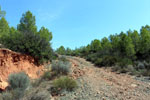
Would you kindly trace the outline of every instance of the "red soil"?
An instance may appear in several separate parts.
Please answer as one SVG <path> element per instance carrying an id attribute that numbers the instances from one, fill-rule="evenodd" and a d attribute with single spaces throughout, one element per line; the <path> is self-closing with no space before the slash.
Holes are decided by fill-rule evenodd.
<path id="1" fill-rule="evenodd" d="M 33 79 L 40 77 L 42 75 L 44 68 L 45 67 L 41 65 L 37 65 L 36 62 L 31 56 L 23 54 L 17 53 L 7 49 L 0 49 L 0 89 L 4 90 L 8 85 L 7 81 L 8 77 L 11 73 L 14 73 L 23 71 L 27 74 L 28 74 L 29 77 Z"/>

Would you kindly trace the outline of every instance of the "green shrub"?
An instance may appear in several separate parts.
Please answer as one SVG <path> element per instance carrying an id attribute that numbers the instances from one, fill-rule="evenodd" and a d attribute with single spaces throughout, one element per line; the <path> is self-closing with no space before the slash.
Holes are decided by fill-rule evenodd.
<path id="1" fill-rule="evenodd" d="M 23 89 L 19 88 L 12 90 L 11 91 L 13 98 L 13 100 L 18 100 L 24 96 L 24 92 L 25 92 Z"/>
<path id="2" fill-rule="evenodd" d="M 92 61 L 90 62 L 95 63 L 96 59 L 97 61 L 98 55 L 95 53 L 91 54 L 90 54 L 85 57 L 87 61 Z"/>
<path id="3" fill-rule="evenodd" d="M 4 45 L 0 44 L 0 48 L 4 48 Z"/>
<path id="4" fill-rule="evenodd" d="M 42 79 L 49 80 L 52 78 L 51 72 L 49 71 L 48 71 L 44 72 L 44 74 L 42 75 Z"/>
<path id="5" fill-rule="evenodd" d="M 59 57 L 59 60 L 64 62 L 68 62 L 67 58 L 63 55 Z"/>
<path id="6" fill-rule="evenodd" d="M 103 65 L 102 64 L 103 59 L 102 58 L 98 58 L 95 62 L 95 65 L 99 66 Z"/>
<path id="7" fill-rule="evenodd" d="M 30 100 L 50 100 L 50 94 L 47 92 L 39 91 L 39 92 L 31 96 L 31 99 L 27 99 Z"/>
<path id="8" fill-rule="evenodd" d="M 57 94 L 58 92 L 58 94 L 61 93 L 61 92 L 66 90 L 67 91 L 73 91 L 76 87 L 77 89 L 77 85 L 76 81 L 68 77 L 63 76 L 53 81 L 53 85 L 52 92 Z"/>
<path id="9" fill-rule="evenodd" d="M 71 67 L 70 63 L 65 61 L 66 62 L 62 61 L 53 61 L 52 64 L 52 71 L 58 73 L 56 74 L 60 74 L 67 75 L 68 74 L 70 70 L 70 65 Z"/>
<path id="10" fill-rule="evenodd" d="M 39 88 L 32 88 L 25 92 L 25 93 L 22 99 L 20 100 L 51 100 L 51 96 L 49 92 L 49 91 L 46 90 L 48 89 L 37 87 Z"/>
<path id="11" fill-rule="evenodd" d="M 37 91 L 31 94 L 30 96 L 31 97 L 26 100 L 51 100 L 50 97 L 50 93 L 49 95 L 48 91 L 43 91 L 45 90 L 41 91 L 38 91 L 37 93 Z"/>
<path id="12" fill-rule="evenodd" d="M 37 34 L 35 34 L 31 32 L 21 32 L 23 33 L 16 32 L 18 33 L 8 35 L 1 37 L 0 41 L 4 46 L 5 44 L 5 47 L 17 52 L 18 52 L 30 55 L 36 59 L 36 61 L 37 59 L 39 64 L 46 62 L 50 60 L 52 60 L 53 54 L 54 54 L 52 49 L 50 43 L 45 39 L 41 37 Z"/>
<path id="13" fill-rule="evenodd" d="M 20 100 L 20 98 L 22 98 L 24 94 L 24 91 L 22 89 L 18 88 L 13 90 L 12 90 L 8 92 L 7 91 L 3 93 L 1 94 L 3 95 L 0 95 L 1 96 L 0 100 Z"/>
<path id="14" fill-rule="evenodd" d="M 132 75 L 136 74 L 136 70 L 133 65 L 128 65 L 123 67 L 118 65 L 116 65 L 112 67 L 112 71 L 118 71 L 120 73 L 128 73 Z"/>
<path id="15" fill-rule="evenodd" d="M 144 69 L 140 69 L 142 70 L 138 70 L 138 71 L 140 74 L 141 75 L 146 76 L 150 76 L 150 70 Z"/>
<path id="16" fill-rule="evenodd" d="M 30 80 L 28 76 L 23 72 L 18 72 L 20 73 L 16 73 L 9 75 L 8 82 L 10 86 L 11 89 L 20 89 L 24 90 L 29 86 Z"/>
<path id="17" fill-rule="evenodd" d="M 128 65 L 132 65 L 133 63 L 131 59 L 127 58 L 123 58 L 119 60 L 118 65 L 122 67 L 122 68 L 128 66 Z"/>
<path id="18" fill-rule="evenodd" d="M 121 67 L 117 65 L 116 65 L 112 67 L 112 71 L 114 72 L 119 71 L 120 73 Z"/>
<path id="19" fill-rule="evenodd" d="M 13 100 L 13 95 L 9 92 L 5 92 L 0 95 L 1 96 L 0 100 L 2 99 L 3 100 Z"/>
<path id="20" fill-rule="evenodd" d="M 98 58 L 95 62 L 96 65 L 101 66 L 107 66 L 111 67 L 111 66 L 115 65 L 116 61 L 117 63 L 117 58 L 112 56 L 105 56 L 101 58 Z"/>

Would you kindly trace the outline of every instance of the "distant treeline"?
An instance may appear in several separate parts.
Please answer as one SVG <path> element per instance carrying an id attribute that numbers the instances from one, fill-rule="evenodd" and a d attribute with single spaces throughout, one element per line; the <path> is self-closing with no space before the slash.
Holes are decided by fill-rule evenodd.
<path id="1" fill-rule="evenodd" d="M 63 55 L 67 55 L 78 56 L 82 57 L 100 67 L 108 67 L 115 66 L 113 67 L 115 70 L 119 70 L 121 72 L 130 72 L 133 70 L 132 74 L 136 73 L 144 75 L 150 75 L 150 26 L 148 25 L 141 27 L 140 32 L 139 32 L 136 30 L 132 31 L 132 30 L 127 31 L 126 33 L 122 32 L 119 34 L 111 35 L 107 38 L 105 37 L 100 40 L 96 39 L 86 46 L 83 46 L 74 50 L 72 50 L 68 48 L 66 49 L 62 46 L 56 50 L 56 52 Z"/>

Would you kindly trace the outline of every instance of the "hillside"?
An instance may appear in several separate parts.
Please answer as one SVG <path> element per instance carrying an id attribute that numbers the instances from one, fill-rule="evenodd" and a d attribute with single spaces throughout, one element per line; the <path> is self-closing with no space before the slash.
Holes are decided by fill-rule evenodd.
<path id="1" fill-rule="evenodd" d="M 51 96 L 50 91 L 51 84 L 53 80 L 45 81 L 43 80 L 36 88 L 36 86 L 30 90 L 29 91 L 21 100 L 28 100 L 28 98 L 32 97 L 34 92 L 38 94 L 35 95 L 37 95 L 41 93 L 46 93 L 50 96 L 51 100 L 149 100 L 150 96 L 150 81 L 149 79 L 145 77 L 141 77 L 131 76 L 127 74 L 119 74 L 115 72 L 112 72 L 110 68 L 99 68 L 84 59 L 79 57 L 67 56 L 66 58 L 68 59 L 71 64 L 71 70 L 69 74 L 70 77 L 77 81 L 78 87 L 75 91 L 71 92 L 64 91 L 59 95 Z M 8 75 L 11 73 L 16 72 L 25 71 L 31 79 L 38 78 L 40 77 L 43 72 L 44 67 L 42 66 L 37 66 L 33 58 L 27 55 L 20 54 L 7 49 L 0 49 L 0 73 L 1 79 L 0 86 L 1 89 L 5 89 L 5 87 L 9 85 L 7 83 Z M 48 99 L 43 99 L 46 100 Z"/>
<path id="2" fill-rule="evenodd" d="M 89 62 L 88 62 L 81 58 L 75 57 L 68 57 L 68 58 L 72 64 L 72 75 L 78 82 L 79 87 L 76 91 L 69 93 L 65 94 L 65 96 L 61 96 L 58 100 L 149 100 L 150 96 L 150 81 L 143 78 L 139 78 L 134 76 L 132 76 L 125 74 L 118 74 L 114 72 L 107 68 L 98 68 Z"/>
<path id="3" fill-rule="evenodd" d="M 45 67 L 37 65 L 35 60 L 30 56 L 23 54 L 17 53 L 7 49 L 0 49 L 0 89 L 4 90 L 2 89 L 4 89 L 8 86 L 7 82 L 8 76 L 12 73 L 20 72 L 23 71 L 27 73 L 29 77 L 33 79 L 36 78 L 40 77 L 40 76 L 43 72 L 43 68 Z"/>

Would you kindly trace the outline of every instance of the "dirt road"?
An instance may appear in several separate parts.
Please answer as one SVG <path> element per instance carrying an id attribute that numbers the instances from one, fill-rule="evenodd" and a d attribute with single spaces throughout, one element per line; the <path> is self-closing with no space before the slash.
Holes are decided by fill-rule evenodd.
<path id="1" fill-rule="evenodd" d="M 60 96 L 60 100 L 150 100 L 150 82 L 145 82 L 138 80 L 135 79 L 134 76 L 132 76 L 125 74 L 116 74 L 115 72 L 111 72 L 110 69 L 98 68 L 94 66 L 94 65 L 82 58 L 74 57 L 67 57 L 70 61 L 72 64 L 72 77 L 74 77 L 77 81 L 79 85 L 79 88 L 73 92 L 69 93 L 66 93 L 66 95 L 61 97 Z"/>

